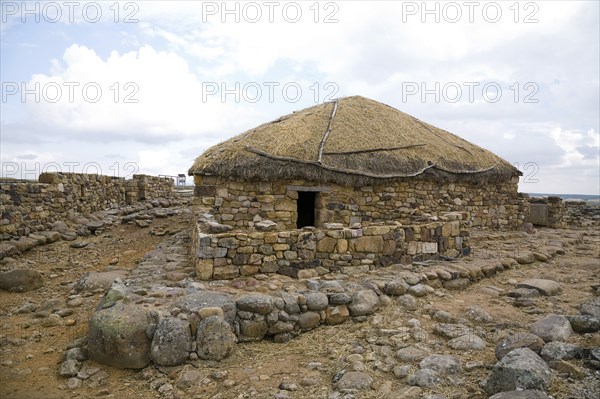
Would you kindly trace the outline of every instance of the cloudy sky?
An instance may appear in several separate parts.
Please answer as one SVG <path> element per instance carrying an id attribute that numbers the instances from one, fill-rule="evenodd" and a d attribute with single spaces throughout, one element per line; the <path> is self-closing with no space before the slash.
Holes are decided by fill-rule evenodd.
<path id="1" fill-rule="evenodd" d="M 495 152 L 524 172 L 519 189 L 525 192 L 599 194 L 600 89 L 599 2 L 595 1 L 455 1 L 305 1 L 292 2 L 196 1 L 71 1 L 29 2 L 1 0 L 1 148 L 2 176 L 34 179 L 44 169 L 126 176 L 135 173 L 174 175 L 187 172 L 195 157 L 208 147 L 245 130 L 288 113 L 338 97 L 358 94 L 381 101 Z"/>

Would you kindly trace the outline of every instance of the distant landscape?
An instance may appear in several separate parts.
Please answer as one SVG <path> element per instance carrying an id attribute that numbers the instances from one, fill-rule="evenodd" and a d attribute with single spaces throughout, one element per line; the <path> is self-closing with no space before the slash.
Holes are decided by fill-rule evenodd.
<path id="1" fill-rule="evenodd" d="M 557 196 L 565 200 L 579 200 L 591 202 L 600 202 L 600 195 L 578 194 L 563 194 L 541 193 L 526 193 L 531 197 L 540 197 Z"/>

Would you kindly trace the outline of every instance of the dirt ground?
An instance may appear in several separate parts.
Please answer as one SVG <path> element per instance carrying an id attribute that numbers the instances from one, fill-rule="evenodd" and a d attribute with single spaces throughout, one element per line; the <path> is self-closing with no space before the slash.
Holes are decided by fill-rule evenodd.
<path id="1" fill-rule="evenodd" d="M 349 320 L 338 326 L 322 326 L 284 344 L 266 342 L 238 344 L 234 355 L 219 364 L 197 361 L 181 367 L 165 368 L 149 367 L 143 370 L 120 370 L 86 361 L 91 377 L 80 388 L 68 389 L 64 378 L 58 372 L 64 351 L 72 341 L 87 335 L 87 322 L 102 296 L 97 294 L 83 298 L 81 305 L 68 307 L 66 303 L 75 282 L 87 272 L 117 269 L 133 270 L 142 256 L 156 247 L 165 238 L 149 234 L 151 229 L 167 229 L 172 233 L 189 228 L 189 214 L 155 220 L 150 228 L 141 228 L 133 224 L 121 224 L 104 231 L 101 235 L 88 238 L 89 246 L 79 249 L 71 248 L 69 242 L 61 241 L 35 248 L 16 259 L 19 265 L 36 269 L 44 275 L 44 287 L 24 294 L 0 291 L 0 398 L 81 398 L 102 397 L 123 399 L 173 397 L 208 398 L 272 398 L 279 394 L 281 382 L 291 381 L 298 385 L 297 389 L 286 391 L 290 398 L 326 398 L 333 389 L 332 381 L 344 357 L 355 352 L 357 346 L 367 347 L 383 337 L 382 332 L 416 317 L 426 331 L 432 331 L 431 308 L 444 310 L 461 317 L 470 306 L 477 305 L 488 311 L 494 317 L 494 325 L 488 327 L 487 350 L 467 353 L 450 349 L 437 337 L 432 337 L 431 347 L 441 353 L 458 355 L 464 362 L 482 362 L 481 366 L 466 370 L 459 385 L 448 384 L 435 391 L 449 398 L 486 398 L 479 385 L 495 362 L 494 347 L 496 342 L 510 333 L 524 331 L 543 314 L 578 314 L 579 305 L 594 296 L 590 286 L 600 283 L 600 232 L 596 229 L 583 230 L 583 242 L 573 246 L 547 263 L 538 262 L 502 272 L 473 284 L 461 291 L 438 290 L 420 301 L 420 308 L 414 312 L 407 311 L 394 302 L 362 324 Z M 505 297 L 492 295 L 485 287 L 504 290 L 512 289 L 514 283 L 528 278 L 548 278 L 560 283 L 564 291 L 559 296 L 537 299 L 534 311 L 511 306 Z M 366 371 L 374 377 L 375 383 L 372 390 L 359 393 L 354 397 L 377 398 L 394 397 L 393 392 L 406 385 L 406 381 L 395 377 L 392 373 L 371 368 Z M 35 317 L 36 313 L 19 311 L 27 302 L 40 309 L 51 300 L 61 301 L 61 308 L 70 309 L 74 312 L 63 317 L 57 325 L 49 325 L 44 317 Z M 554 378 L 549 393 L 556 398 L 578 398 L 580 382 L 567 378 Z M 570 342 L 587 347 L 600 347 L 600 333 L 588 334 L 575 334 Z M 183 374 L 195 370 L 193 387 L 184 387 L 179 383 Z M 157 389 L 169 381 L 176 389 L 161 392 Z M 484 257 L 487 243 L 474 252 Z M 504 242 L 501 237 L 494 243 L 509 243 L 512 236 L 508 235 Z"/>

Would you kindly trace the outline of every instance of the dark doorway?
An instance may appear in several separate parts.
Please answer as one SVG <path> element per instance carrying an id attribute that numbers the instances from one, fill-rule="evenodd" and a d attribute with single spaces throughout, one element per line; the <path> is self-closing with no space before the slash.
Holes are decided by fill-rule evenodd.
<path id="1" fill-rule="evenodd" d="M 297 222 L 297 227 L 298 229 L 302 228 L 306 226 L 315 226 L 315 212 L 316 192 L 308 192 L 298 191 L 297 210 L 298 215 Z"/>

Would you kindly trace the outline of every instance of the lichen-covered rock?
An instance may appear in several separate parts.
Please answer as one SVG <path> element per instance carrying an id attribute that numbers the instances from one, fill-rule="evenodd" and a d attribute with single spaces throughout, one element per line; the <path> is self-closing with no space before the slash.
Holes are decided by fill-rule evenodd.
<path id="1" fill-rule="evenodd" d="M 181 364 L 189 358 L 189 353 L 191 349 L 192 338 L 190 326 L 188 321 L 172 317 L 166 317 L 160 321 L 156 329 L 152 340 L 151 349 L 151 358 L 154 363 L 163 366 L 173 366 Z"/>
<path id="2" fill-rule="evenodd" d="M 99 308 L 92 316 L 89 322 L 88 341 L 88 350 L 89 358 L 97 362 L 118 368 L 126 368 L 139 369 L 147 366 L 150 361 L 150 350 L 151 340 L 147 337 L 146 330 L 152 320 L 148 312 L 143 307 L 131 304 L 126 304 L 118 302 L 113 306 L 106 308 Z"/>
<path id="3" fill-rule="evenodd" d="M 211 316 L 199 322 L 196 341 L 197 343 L 197 354 L 201 359 L 210 360 L 221 360 L 229 356 L 232 352 L 237 341 L 235 334 L 232 332 L 231 327 L 222 317 L 216 316 Z"/>
<path id="4" fill-rule="evenodd" d="M 550 385 L 552 374 L 550 369 L 546 363 L 534 352 L 528 348 L 519 348 L 512 351 L 502 358 L 494 367 L 490 375 L 485 384 L 484 390 L 491 395 L 501 392 L 519 389 L 536 389 L 546 391 Z"/>

